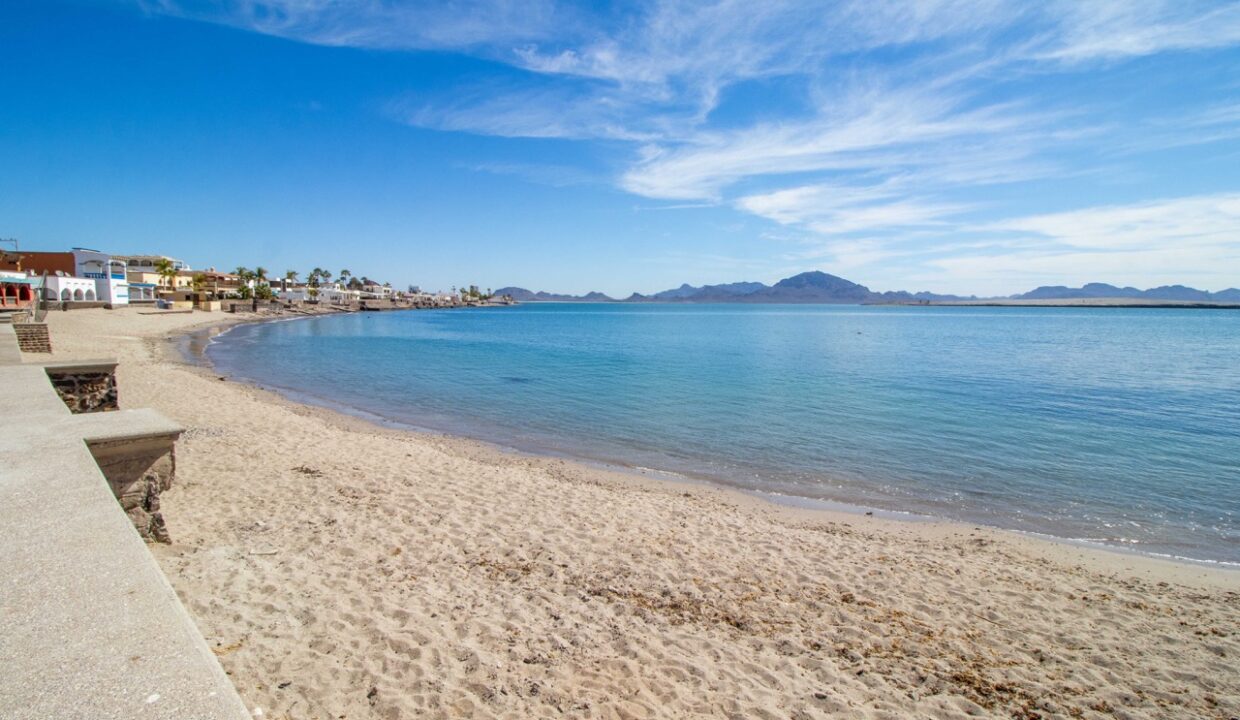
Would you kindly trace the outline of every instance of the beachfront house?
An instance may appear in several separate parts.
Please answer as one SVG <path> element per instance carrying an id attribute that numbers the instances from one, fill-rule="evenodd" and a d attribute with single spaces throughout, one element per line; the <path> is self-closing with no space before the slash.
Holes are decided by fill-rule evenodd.
<path id="1" fill-rule="evenodd" d="M 96 295 L 98 300 L 113 305 L 126 305 L 129 300 L 129 291 L 125 267 L 124 263 L 101 251 L 79 248 L 75 248 L 72 252 L 74 256 L 77 277 L 88 278 L 96 281 Z"/>
<path id="2" fill-rule="evenodd" d="M 139 301 L 134 290 L 135 286 L 141 289 L 142 299 L 147 299 L 154 300 L 154 291 L 147 288 L 188 289 L 192 286 L 192 272 L 188 265 L 174 258 L 156 255 L 132 255 L 130 256 L 116 256 L 117 260 L 125 263 L 127 279 L 131 286 L 131 302 Z M 178 273 L 170 280 L 159 273 L 160 261 L 168 261 Z"/>
<path id="3" fill-rule="evenodd" d="M 188 288 L 193 287 L 194 277 L 201 277 L 201 285 L 200 292 L 206 293 L 210 297 L 216 299 L 240 295 L 243 286 L 254 287 L 254 281 L 244 281 L 237 274 L 216 271 L 213 267 L 203 271 L 182 270 L 178 274 L 178 287 Z M 183 277 L 185 282 L 181 284 Z"/>
<path id="4" fill-rule="evenodd" d="M 367 283 L 362 286 L 358 292 L 360 299 L 391 299 L 393 296 L 393 289 L 389 286 L 382 285 L 375 283 Z"/>
<path id="5" fill-rule="evenodd" d="M 35 295 L 33 284 L 33 280 L 22 273 L 14 271 L 0 271 L 0 313 L 6 313 L 26 309 L 34 303 Z"/>
<path id="6" fill-rule="evenodd" d="M 100 302 L 115 306 L 129 304 L 129 287 L 124 263 L 107 253 L 85 248 L 74 248 L 67 252 L 21 252 L 20 267 L 28 276 L 47 276 L 47 283 L 43 287 L 45 298 L 63 300 L 68 289 L 68 301 L 85 302 Z M 89 283 L 75 282 L 86 279 Z"/>
<path id="7" fill-rule="evenodd" d="M 129 300 L 130 304 L 154 303 L 158 298 L 157 296 L 158 286 L 153 283 L 129 281 Z"/>
<path id="8" fill-rule="evenodd" d="M 307 286 L 291 287 L 286 291 L 280 291 L 278 295 L 280 299 L 289 302 L 297 302 L 316 301 L 329 304 L 349 304 L 358 302 L 361 298 L 361 291 L 345 289 L 334 284 L 314 288 Z"/>
<path id="9" fill-rule="evenodd" d="M 75 277 L 61 274 L 44 276 L 34 279 L 40 285 L 44 299 L 51 302 L 76 303 L 93 303 L 100 302 L 97 292 L 97 279 Z"/>

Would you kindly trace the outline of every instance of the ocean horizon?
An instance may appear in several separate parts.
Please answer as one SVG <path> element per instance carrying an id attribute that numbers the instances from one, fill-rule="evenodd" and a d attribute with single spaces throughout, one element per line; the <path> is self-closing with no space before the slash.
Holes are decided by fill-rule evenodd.
<path id="1" fill-rule="evenodd" d="M 210 342 L 205 355 L 220 371 L 310 402 L 399 424 L 469 437 L 520 450 L 667 472 L 759 493 L 981 524 L 1181 559 L 1240 565 L 1240 377 L 1233 369 L 1240 352 L 1240 314 L 1172 309 L 1131 309 L 532 303 L 509 308 L 352 314 L 236 326 Z"/>

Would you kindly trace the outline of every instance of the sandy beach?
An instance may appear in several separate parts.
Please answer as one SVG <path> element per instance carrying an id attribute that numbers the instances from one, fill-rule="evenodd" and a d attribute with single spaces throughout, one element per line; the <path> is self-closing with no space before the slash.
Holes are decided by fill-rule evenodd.
<path id="1" fill-rule="evenodd" d="M 723 488 L 661 481 L 557 459 L 528 457 L 458 438 L 391 430 L 288 400 L 185 363 L 175 337 L 193 329 L 247 319 L 208 313 L 147 315 L 133 309 L 54 312 L 48 318 L 56 360 L 117 357 L 121 407 L 153 407 L 188 428 L 177 445 L 177 484 L 161 498 L 172 544 L 150 547 L 249 708 L 266 718 L 826 718 L 1231 718 L 1240 716 L 1240 571 L 1161 561 L 945 522 L 913 522 L 781 507 Z"/>

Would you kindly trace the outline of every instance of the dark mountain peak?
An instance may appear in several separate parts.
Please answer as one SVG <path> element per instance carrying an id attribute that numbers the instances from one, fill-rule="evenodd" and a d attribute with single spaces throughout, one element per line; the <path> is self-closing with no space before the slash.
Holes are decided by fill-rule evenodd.
<path id="1" fill-rule="evenodd" d="M 513 286 L 504 287 L 494 291 L 494 294 L 498 296 L 511 296 L 514 300 L 521 301 L 528 301 L 534 299 L 534 293 L 527 289 Z"/>
<path id="2" fill-rule="evenodd" d="M 1094 282 L 1096 283 L 1088 283 L 1082 286 L 1081 290 L 1091 293 L 1109 293 L 1116 297 L 1129 296 L 1141 293 L 1137 288 L 1129 287 L 1120 288 L 1111 284 Z"/>
<path id="3" fill-rule="evenodd" d="M 819 271 L 809 271 L 782 280 L 764 292 L 755 295 L 762 295 L 764 302 L 832 303 L 857 303 L 869 301 L 877 297 L 868 288 L 839 277 Z"/>
<path id="4" fill-rule="evenodd" d="M 804 288 L 833 289 L 848 289 L 865 287 L 842 278 L 820 271 L 808 271 L 784 279 L 775 284 L 774 288 L 785 288 L 800 289 Z"/>

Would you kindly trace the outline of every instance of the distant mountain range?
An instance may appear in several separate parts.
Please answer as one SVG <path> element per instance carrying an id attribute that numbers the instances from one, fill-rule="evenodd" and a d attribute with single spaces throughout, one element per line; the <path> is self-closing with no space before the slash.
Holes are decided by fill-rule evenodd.
<path id="1" fill-rule="evenodd" d="M 617 302 L 614 298 L 598 292 L 591 292 L 584 295 L 570 295 L 541 292 L 534 292 L 520 287 L 506 287 L 493 291 L 493 294 L 499 296 L 510 296 L 515 300 L 521 302 L 536 302 L 540 301 L 551 302 Z"/>
<path id="2" fill-rule="evenodd" d="M 967 297 L 921 292 L 891 291 L 879 293 L 857 283 L 819 271 L 809 271 L 781 280 L 772 286 L 759 282 L 742 282 L 696 287 L 685 284 L 677 288 L 647 295 L 635 293 L 627 298 L 616 299 L 595 291 L 581 296 L 529 291 L 523 288 L 507 287 L 494 291 L 498 295 L 509 295 L 521 302 L 549 301 L 554 302 L 638 302 L 839 304 L 929 302 L 976 300 L 976 296 Z M 1056 286 L 1043 286 L 1032 291 L 1005 299 L 1032 300 L 1053 300 L 1099 298 L 1131 298 L 1147 300 L 1213 302 L 1240 302 L 1240 289 L 1233 288 L 1214 293 L 1178 285 L 1141 290 L 1130 287 L 1121 288 L 1103 283 L 1091 283 L 1079 288 Z"/>
<path id="3" fill-rule="evenodd" d="M 1180 285 L 1164 286 L 1143 290 L 1132 287 L 1118 287 L 1103 283 L 1090 283 L 1078 288 L 1072 288 L 1061 286 L 1043 286 L 1024 294 L 1013 296 L 1013 299 L 1032 300 L 1046 300 L 1096 298 L 1132 298 L 1148 300 L 1191 301 L 1204 302 L 1240 302 L 1240 289 L 1233 288 L 1214 293 Z"/>
<path id="4" fill-rule="evenodd" d="M 499 295 L 510 295 L 518 301 L 594 302 L 675 302 L 698 303 L 775 303 L 854 304 L 866 302 L 885 302 L 959 300 L 966 298 L 922 292 L 917 293 L 897 292 L 876 293 L 866 287 L 839 277 L 818 271 L 810 271 L 784 279 L 772 286 L 759 282 L 743 282 L 695 287 L 687 284 L 647 296 L 636 293 L 624 299 L 616 299 L 597 292 L 579 296 L 530 291 L 524 288 L 508 287 L 494 291 Z"/>

